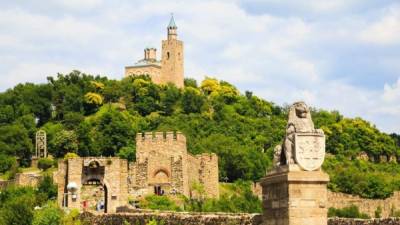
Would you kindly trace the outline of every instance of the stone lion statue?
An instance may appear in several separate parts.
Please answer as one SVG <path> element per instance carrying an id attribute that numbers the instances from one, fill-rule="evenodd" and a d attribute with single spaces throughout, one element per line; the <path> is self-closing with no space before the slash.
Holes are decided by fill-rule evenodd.
<path id="1" fill-rule="evenodd" d="M 275 166 L 295 164 L 294 155 L 294 149 L 295 145 L 294 141 L 295 133 L 323 133 L 323 131 L 319 129 L 315 129 L 308 106 L 303 102 L 296 102 L 289 108 L 288 123 L 286 129 L 286 134 L 284 140 L 282 144 L 275 147 L 274 152 L 274 162 Z"/>

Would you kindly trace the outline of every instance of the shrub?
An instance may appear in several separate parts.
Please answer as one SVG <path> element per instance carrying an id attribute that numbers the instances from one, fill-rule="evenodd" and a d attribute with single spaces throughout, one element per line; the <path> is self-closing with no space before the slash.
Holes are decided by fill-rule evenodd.
<path id="1" fill-rule="evenodd" d="M 81 225 L 81 220 L 80 222 L 79 217 L 80 213 L 78 209 L 72 209 L 71 211 L 62 218 L 62 223 L 60 224 L 67 225 Z"/>
<path id="2" fill-rule="evenodd" d="M 400 217 L 400 210 L 395 210 L 397 209 L 393 206 L 392 206 L 390 214 L 390 217 Z"/>
<path id="3" fill-rule="evenodd" d="M 261 202 L 258 197 L 253 194 L 250 186 L 250 182 L 242 181 L 238 181 L 228 186 L 230 193 L 225 193 L 221 195 L 219 199 L 212 199 L 194 198 L 185 200 L 185 210 L 199 212 L 232 212 L 237 213 L 241 212 L 252 213 L 259 213 L 262 211 L 261 206 Z"/>
<path id="4" fill-rule="evenodd" d="M 151 219 L 150 221 L 145 224 L 148 225 L 164 225 L 164 221 L 160 220 L 162 221 L 158 221 L 154 219 Z"/>
<path id="5" fill-rule="evenodd" d="M 29 197 L 31 196 L 23 195 L 25 196 L 16 197 L 8 200 L 0 210 L 0 220 L 1 224 L 14 225 L 31 225 L 31 222 L 33 218 L 33 212 L 34 198 Z"/>
<path id="6" fill-rule="evenodd" d="M 370 218 L 367 214 L 360 212 L 358 207 L 354 205 L 351 205 L 351 206 L 340 209 L 332 208 L 334 207 L 329 208 L 328 213 L 328 217 L 334 217 L 351 218 L 359 218 L 366 219 Z"/>
<path id="7" fill-rule="evenodd" d="M 54 184 L 53 179 L 51 176 L 47 175 L 45 175 L 41 181 L 39 183 L 37 187 L 37 192 L 41 194 L 45 194 L 47 199 L 52 199 L 57 197 L 57 186 Z"/>
<path id="8" fill-rule="evenodd" d="M 375 218 L 381 218 L 382 210 L 381 206 L 378 206 L 377 209 L 376 208 L 374 215 L 375 213 Z"/>
<path id="9" fill-rule="evenodd" d="M 168 196 L 148 195 L 142 201 L 141 199 L 140 206 L 142 208 L 144 208 L 156 210 L 164 210 L 179 211 L 180 209 L 175 203 L 175 202 L 171 200 Z"/>
<path id="10" fill-rule="evenodd" d="M 126 159 L 129 161 L 127 162 L 131 162 L 135 161 L 136 155 L 136 151 L 135 147 L 127 146 L 126 147 L 122 147 L 119 151 L 117 155 L 121 158 Z"/>
<path id="11" fill-rule="evenodd" d="M 77 153 L 69 152 L 65 154 L 64 157 L 65 160 L 80 157 L 76 154 Z"/>
<path id="12" fill-rule="evenodd" d="M 47 158 L 42 158 L 38 160 L 38 168 L 44 170 L 46 170 L 52 167 L 54 163 L 53 159 Z"/>
<path id="13" fill-rule="evenodd" d="M 62 214 L 62 210 L 58 207 L 56 203 L 50 203 L 46 205 L 41 209 L 36 211 L 35 211 L 33 220 L 32 225 L 59 225 L 61 221 Z"/>
<path id="14" fill-rule="evenodd" d="M 0 154 L 0 173 L 3 173 L 9 170 L 14 166 L 17 164 L 16 158 L 14 157 L 3 154 Z"/>

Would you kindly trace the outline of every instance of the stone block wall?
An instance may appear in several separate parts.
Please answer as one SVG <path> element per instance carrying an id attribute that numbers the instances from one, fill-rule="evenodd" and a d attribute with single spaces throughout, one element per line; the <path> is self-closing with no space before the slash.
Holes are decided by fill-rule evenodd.
<path id="1" fill-rule="evenodd" d="M 216 154 L 212 153 L 203 153 L 205 154 L 197 155 L 196 157 L 199 162 L 200 166 L 199 171 L 199 182 L 204 185 L 207 196 L 217 198 L 219 197 L 219 181 L 218 162 L 218 158 Z"/>
<path id="2" fill-rule="evenodd" d="M 15 177 L 15 184 L 19 186 L 37 186 L 37 185 L 42 178 L 42 175 L 41 175 L 37 173 L 17 173 Z"/>
<path id="3" fill-rule="evenodd" d="M 393 196 L 389 198 L 381 200 L 379 199 L 365 199 L 358 196 L 351 195 L 342 193 L 338 193 L 329 191 L 328 194 L 328 207 L 341 208 L 347 207 L 351 205 L 356 205 L 361 212 L 368 214 L 371 218 L 375 217 L 375 212 L 378 207 L 381 207 L 382 211 L 381 216 L 384 218 L 390 217 L 391 210 L 400 210 L 400 192 L 394 192 Z"/>
<path id="4" fill-rule="evenodd" d="M 83 158 L 75 158 L 59 161 L 58 171 L 54 174 L 55 180 L 58 186 L 58 202 L 61 207 L 65 200 L 69 208 L 83 209 L 83 199 L 81 193 L 83 185 L 88 179 L 95 178 L 100 179 L 101 185 L 104 185 L 108 212 L 115 212 L 117 207 L 127 204 L 128 200 L 128 169 L 127 160 L 114 157 L 87 157 Z M 98 163 L 100 167 L 104 167 L 104 175 L 100 176 L 96 174 L 92 176 L 84 173 L 84 167 L 88 166 L 93 162 Z M 64 193 L 68 193 L 67 184 L 74 182 L 77 186 L 76 199 L 73 199 L 71 193 L 67 195 L 66 200 L 64 198 Z"/>
<path id="5" fill-rule="evenodd" d="M 391 210 L 396 211 L 400 210 L 400 192 L 394 192 L 393 196 L 386 199 L 368 199 L 362 198 L 358 196 L 348 194 L 333 192 L 328 190 L 327 196 L 328 199 L 327 204 L 327 208 L 333 207 L 334 208 L 342 208 L 347 207 L 353 205 L 357 206 L 361 212 L 368 214 L 371 218 L 375 217 L 375 213 L 376 209 L 380 206 L 382 210 L 381 217 L 383 218 L 387 218 L 391 216 Z M 260 191 L 260 185 L 258 182 L 253 184 L 253 193 L 262 199 L 262 194 Z"/>
<path id="6" fill-rule="evenodd" d="M 378 219 L 365 220 L 359 219 L 355 219 L 337 218 L 330 218 L 328 221 L 328 225 L 400 225 L 400 218 L 396 218 Z"/>
<path id="7" fill-rule="evenodd" d="M 146 225 L 149 221 L 153 219 L 158 221 L 162 221 L 164 225 L 261 225 L 261 216 L 258 214 L 237 214 L 215 213 L 187 213 L 165 212 L 139 212 L 135 213 L 129 213 L 107 214 L 99 215 L 95 216 L 89 213 L 83 213 L 80 218 L 89 224 L 98 225 L 122 225 L 125 221 L 137 225 Z"/>
<path id="8" fill-rule="evenodd" d="M 98 215 L 94 215 L 90 213 L 85 213 L 81 214 L 80 218 L 89 224 L 98 225 L 122 225 L 125 221 L 137 225 L 146 225 L 151 220 L 163 221 L 165 225 L 264 225 L 266 221 L 262 221 L 262 216 L 259 214 L 241 214 L 219 213 L 189 213 L 167 212 L 145 211 L 140 212 L 122 213 L 115 213 Z M 328 218 L 328 225 L 400 225 L 400 218 L 374 219 L 369 219 L 365 220 L 359 219 L 337 218 Z"/>
<path id="9" fill-rule="evenodd" d="M 170 157 L 178 157 L 186 154 L 187 150 L 186 143 L 186 137 L 180 132 L 153 132 L 155 133 L 149 132 L 144 133 L 138 133 L 136 137 L 136 142 L 137 160 L 144 159 L 148 158 L 152 153 L 159 152 L 160 154 L 167 155 Z"/>

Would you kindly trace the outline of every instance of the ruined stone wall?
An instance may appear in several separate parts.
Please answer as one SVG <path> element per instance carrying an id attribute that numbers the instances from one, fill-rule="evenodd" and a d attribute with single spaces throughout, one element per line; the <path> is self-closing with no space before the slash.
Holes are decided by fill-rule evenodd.
<path id="1" fill-rule="evenodd" d="M 200 161 L 194 156 L 190 154 L 189 153 L 187 158 L 188 160 L 188 172 L 189 180 L 190 196 L 194 196 L 195 194 L 192 189 L 193 185 L 196 183 L 200 183 L 199 178 L 200 172 L 199 174 L 200 168 Z"/>
<path id="2" fill-rule="evenodd" d="M 348 194 L 333 192 L 328 190 L 327 197 L 328 195 L 327 207 L 340 208 L 349 207 L 347 206 L 356 205 L 361 212 L 368 214 L 371 218 L 375 217 L 375 213 L 376 209 L 380 206 L 382 210 L 381 217 L 386 218 L 390 217 L 391 211 L 396 211 L 400 210 L 400 192 L 394 192 L 393 196 L 389 198 L 385 199 L 368 199 L 362 198 L 358 196 Z M 259 190 L 259 182 L 253 184 L 253 194 L 257 195 L 262 200 L 262 194 Z"/>
<path id="3" fill-rule="evenodd" d="M 219 196 L 219 183 L 218 162 L 218 158 L 216 154 L 212 153 L 203 153 L 205 154 L 197 155 L 196 157 L 199 162 L 200 165 L 199 170 L 199 182 L 204 185 L 207 196 L 212 197 L 218 198 Z"/>
<path id="4" fill-rule="evenodd" d="M 15 185 L 22 186 L 37 186 L 37 185 L 42 178 L 42 175 L 35 173 L 17 173 L 15 177 Z"/>
<path id="5" fill-rule="evenodd" d="M 328 225 L 400 225 L 400 218 L 396 218 L 378 219 L 365 220 L 359 219 L 354 219 L 336 218 L 330 218 L 328 221 Z"/>
<path id="6" fill-rule="evenodd" d="M 400 192 L 395 192 L 393 196 L 389 198 L 383 200 L 369 199 L 359 198 L 361 197 L 346 194 L 333 192 L 329 191 L 328 194 L 328 208 L 330 207 L 339 208 L 343 208 L 352 205 L 357 205 L 361 212 L 368 214 L 371 218 L 375 217 L 375 213 L 376 209 L 380 206 L 382 210 L 381 217 L 385 218 L 389 217 L 392 209 L 395 210 L 400 210 Z"/>
<path id="7" fill-rule="evenodd" d="M 238 214 L 216 213 L 188 213 L 166 212 L 138 212 L 136 213 L 128 213 L 106 214 L 95 216 L 91 214 L 87 213 L 81 215 L 81 219 L 89 224 L 98 225 L 121 225 L 125 221 L 137 225 L 146 225 L 149 221 L 153 219 L 166 225 L 236 225 L 261 225 L 261 216 L 258 214 Z"/>
<path id="8" fill-rule="evenodd" d="M 64 195 L 62 194 L 66 191 L 65 188 L 66 190 L 67 167 L 68 166 L 67 161 L 63 160 L 59 160 L 58 163 L 58 170 L 53 173 L 53 179 L 55 184 L 57 184 L 58 195 L 57 196 L 57 201 L 60 206 L 63 206 Z"/>
<path id="9" fill-rule="evenodd" d="M 170 212 L 160 212 L 142 211 L 144 212 L 120 213 L 103 214 L 95 216 L 95 215 L 88 213 L 81 214 L 80 218 L 89 224 L 98 225 L 122 225 L 124 221 L 137 225 L 146 225 L 151 220 L 163 221 L 165 225 L 244 225 L 262 225 L 262 218 L 260 214 L 248 214 L 218 213 L 202 213 Z M 372 219 L 365 219 L 367 220 L 359 219 L 337 218 L 328 218 L 328 225 L 400 225 L 400 218 Z"/>
<path id="10" fill-rule="evenodd" d="M 148 160 L 145 160 L 142 162 L 129 163 L 128 182 L 128 192 L 130 195 L 141 196 L 145 196 L 148 192 L 148 173 L 147 175 L 148 167 Z"/>
<path id="11" fill-rule="evenodd" d="M 183 185 L 185 185 L 184 181 L 186 180 L 187 182 L 188 178 L 186 177 L 185 179 L 184 174 L 185 176 L 183 164 L 184 163 L 182 157 L 180 157 L 176 159 L 172 157 L 171 158 L 171 171 L 172 169 L 171 178 L 171 190 L 177 191 L 179 193 L 186 193 L 188 192 L 188 188 Z"/>

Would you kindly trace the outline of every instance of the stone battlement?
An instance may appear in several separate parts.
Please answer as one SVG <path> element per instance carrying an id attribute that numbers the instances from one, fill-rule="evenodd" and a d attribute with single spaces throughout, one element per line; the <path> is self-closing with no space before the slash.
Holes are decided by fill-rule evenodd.
<path id="1" fill-rule="evenodd" d="M 136 142 L 147 142 L 152 141 L 150 142 L 159 141 L 181 141 L 186 142 L 186 137 L 180 132 L 147 132 L 143 133 L 137 133 L 136 138 Z"/>

